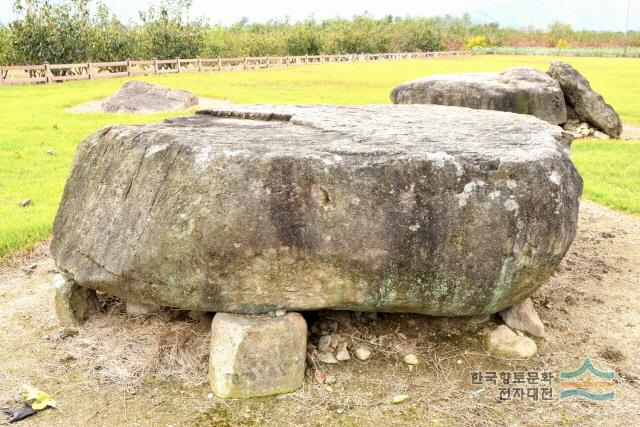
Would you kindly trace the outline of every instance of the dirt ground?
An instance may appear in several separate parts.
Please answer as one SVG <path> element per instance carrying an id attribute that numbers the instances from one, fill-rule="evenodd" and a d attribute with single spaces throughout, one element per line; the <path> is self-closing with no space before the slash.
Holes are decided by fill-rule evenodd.
<path id="1" fill-rule="evenodd" d="M 349 425 L 429 425 L 433 426 L 486 425 L 640 425 L 640 224 L 640 220 L 588 202 L 582 202 L 577 240 L 554 276 L 533 296 L 534 303 L 547 329 L 547 338 L 537 340 L 539 354 L 529 361 L 498 359 L 483 351 L 483 336 L 501 322 L 495 316 L 485 323 L 402 314 L 370 315 L 305 313 L 312 329 L 333 328 L 373 351 L 368 362 L 352 360 L 328 366 L 309 356 L 309 375 L 301 391 L 280 397 L 243 400 L 221 400 L 211 396 L 206 379 L 207 331 L 183 312 L 169 310 L 148 317 L 129 317 L 123 313 L 122 304 L 110 298 L 103 299 L 104 311 L 78 329 L 58 327 L 51 308 L 52 276 L 56 271 L 45 244 L 31 254 L 13 257 L 0 268 L 0 408 L 20 406 L 21 384 L 29 384 L 54 394 L 58 408 L 44 411 L 16 425 L 61 426 Z M 536 401 L 532 398 L 500 400 L 498 385 L 472 385 L 471 372 L 502 371 L 560 372 L 576 370 L 587 355 L 598 369 L 615 371 L 614 400 L 602 402 L 575 399 L 559 399 L 560 385 L 553 381 L 553 398 L 549 401 Z M 315 367 L 336 377 L 335 385 L 320 384 L 312 378 Z M 421 363 L 410 372 L 402 357 L 409 352 L 417 355 Z M 393 395 L 408 394 L 406 402 L 392 404 Z M 0 426 L 8 422 L 0 413 Z"/>

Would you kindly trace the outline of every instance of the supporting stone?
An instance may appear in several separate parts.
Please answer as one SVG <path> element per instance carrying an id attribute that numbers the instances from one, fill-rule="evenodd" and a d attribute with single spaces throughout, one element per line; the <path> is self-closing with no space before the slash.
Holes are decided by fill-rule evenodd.
<path id="1" fill-rule="evenodd" d="M 58 321 L 61 326 L 77 326 L 92 315 L 98 312 L 99 307 L 95 290 L 79 286 L 75 281 L 62 274 L 56 274 L 54 277 L 54 308 Z"/>
<path id="2" fill-rule="evenodd" d="M 147 315 L 152 314 L 157 312 L 162 308 L 158 305 L 141 303 L 130 301 L 126 301 L 126 310 L 127 314 L 132 315 Z"/>
<path id="3" fill-rule="evenodd" d="M 511 328 L 515 329 L 540 337 L 544 336 L 544 325 L 538 315 L 530 298 L 527 298 L 526 300 L 499 313 L 505 324 Z"/>
<path id="4" fill-rule="evenodd" d="M 215 395 L 222 398 L 245 398 L 267 396 L 292 392 L 302 387 L 304 379 L 307 338 L 307 325 L 305 319 L 298 313 L 293 312 L 282 316 L 257 316 L 222 313 L 217 313 L 212 322 L 212 331 L 209 376 L 211 387 Z"/>
<path id="5" fill-rule="evenodd" d="M 489 333 L 486 340 L 486 348 L 489 353 L 497 356 L 509 358 L 528 359 L 534 356 L 537 352 L 537 345 L 533 340 L 521 334 L 515 333 L 505 325 L 501 325 Z"/>

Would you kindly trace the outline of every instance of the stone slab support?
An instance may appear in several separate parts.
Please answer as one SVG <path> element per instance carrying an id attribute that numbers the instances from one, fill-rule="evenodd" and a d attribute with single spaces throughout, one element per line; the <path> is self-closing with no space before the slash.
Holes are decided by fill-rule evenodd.
<path id="1" fill-rule="evenodd" d="M 298 313 L 291 313 L 278 317 L 263 315 L 244 315 L 224 313 L 217 313 L 212 322 L 212 331 L 209 376 L 211 387 L 215 395 L 222 398 L 245 398 L 267 396 L 292 392 L 302 387 L 304 379 L 307 337 L 307 325 L 305 319 Z"/>

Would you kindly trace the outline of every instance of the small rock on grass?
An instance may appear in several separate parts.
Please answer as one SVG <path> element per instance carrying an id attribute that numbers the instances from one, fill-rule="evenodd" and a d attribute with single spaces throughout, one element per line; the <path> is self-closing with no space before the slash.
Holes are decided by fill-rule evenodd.
<path id="1" fill-rule="evenodd" d="M 369 359 L 371 354 L 371 351 L 364 347 L 358 347 L 355 352 L 356 357 L 361 361 L 365 361 Z"/>
<path id="2" fill-rule="evenodd" d="M 409 399 L 409 395 L 404 394 L 402 395 L 397 395 L 393 397 L 392 402 L 394 404 L 399 404 L 404 402 Z"/>
<path id="3" fill-rule="evenodd" d="M 533 340 L 523 335 L 519 335 L 515 333 L 505 325 L 501 325 L 489 333 L 486 340 L 486 348 L 489 353 L 495 355 L 509 358 L 528 359 L 535 355 L 537 351 L 537 345 Z"/>
<path id="4" fill-rule="evenodd" d="M 29 198 L 27 199 L 22 200 L 19 204 L 21 207 L 26 207 L 30 205 L 33 199 Z"/>
<path id="5" fill-rule="evenodd" d="M 419 361 L 416 355 L 412 354 L 407 354 L 404 358 L 404 362 L 409 365 L 415 365 L 419 364 Z"/>

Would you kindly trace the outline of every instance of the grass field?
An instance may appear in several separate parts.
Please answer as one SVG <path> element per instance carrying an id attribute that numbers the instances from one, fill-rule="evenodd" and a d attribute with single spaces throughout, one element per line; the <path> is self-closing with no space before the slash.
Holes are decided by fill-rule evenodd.
<path id="1" fill-rule="evenodd" d="M 13 251 L 41 240 L 50 234 L 53 220 L 76 146 L 85 136 L 108 124 L 155 122 L 162 120 L 167 114 L 141 116 L 67 113 L 63 109 L 82 102 L 106 97 L 119 88 L 126 79 L 109 79 L 97 81 L 75 82 L 53 85 L 2 87 L 0 93 L 0 258 Z M 194 91 L 198 96 L 223 99 L 241 103 L 327 103 L 350 104 L 389 103 L 388 92 L 397 83 L 429 74 L 478 71 L 496 71 L 518 65 L 545 69 L 553 58 L 517 56 L 476 56 L 470 57 L 404 61 L 333 64 L 270 69 L 241 72 L 202 73 L 140 77 L 139 79 Z M 579 141 L 573 145 L 574 159 L 585 180 L 585 197 L 634 214 L 640 214 L 640 142 L 602 141 Z M 625 123 L 640 123 L 640 61 L 635 59 L 609 58 L 565 58 L 589 78 L 594 88 L 603 94 L 619 113 Z M 24 208 L 18 204 L 25 199 L 32 199 L 32 203 Z"/>

